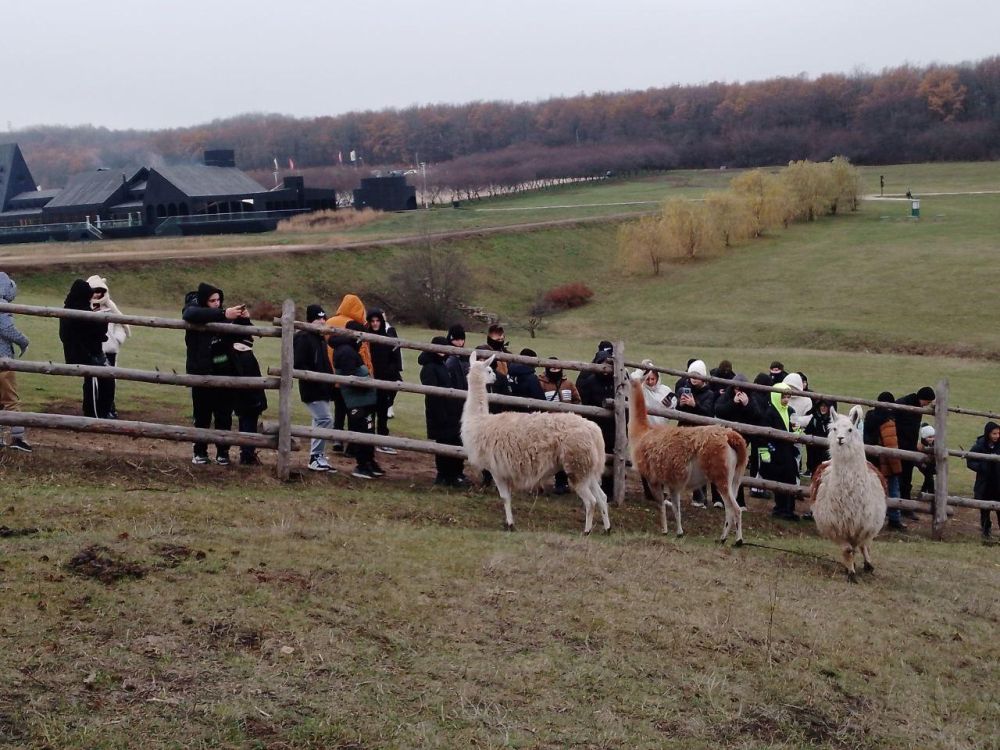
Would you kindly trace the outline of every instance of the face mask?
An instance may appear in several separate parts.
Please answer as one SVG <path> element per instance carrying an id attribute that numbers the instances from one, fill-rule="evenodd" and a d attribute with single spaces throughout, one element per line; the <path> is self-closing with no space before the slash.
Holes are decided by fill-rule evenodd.
<path id="1" fill-rule="evenodd" d="M 493 350 L 500 351 L 503 347 L 505 343 L 503 339 L 497 340 L 488 337 L 487 343 Z"/>
<path id="2" fill-rule="evenodd" d="M 546 369 L 545 371 L 547 379 L 551 382 L 556 383 L 560 382 L 562 380 L 563 372 L 562 370 L 554 370 Z"/>

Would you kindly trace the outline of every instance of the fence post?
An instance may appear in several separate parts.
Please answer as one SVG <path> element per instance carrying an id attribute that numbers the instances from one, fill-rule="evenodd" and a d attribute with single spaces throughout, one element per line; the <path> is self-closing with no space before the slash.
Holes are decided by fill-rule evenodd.
<path id="1" fill-rule="evenodd" d="M 934 513 L 932 524 L 932 537 L 937 540 L 942 539 L 945 525 L 947 520 L 948 484 L 948 467 L 947 462 L 948 456 L 946 423 L 947 421 L 949 394 L 949 385 L 947 379 L 942 379 L 935 387 L 935 410 L 934 414 L 935 434 L 934 454 L 936 474 L 935 481 Z"/>
<path id="2" fill-rule="evenodd" d="M 293 365 L 293 345 L 295 310 L 294 300 L 287 299 L 283 302 L 281 321 L 281 346 L 278 427 L 277 449 L 278 453 L 277 464 L 277 477 L 283 481 L 289 480 L 290 472 L 291 446 L 291 420 L 293 381 L 292 375 Z"/>
<path id="3" fill-rule="evenodd" d="M 626 401 L 629 388 L 629 381 L 625 364 L 624 342 L 620 340 L 614 343 L 613 367 L 614 371 L 614 411 L 615 443 L 613 467 L 613 501 L 618 506 L 624 505 L 625 497 L 626 465 L 628 451 L 627 444 L 627 406 Z"/>

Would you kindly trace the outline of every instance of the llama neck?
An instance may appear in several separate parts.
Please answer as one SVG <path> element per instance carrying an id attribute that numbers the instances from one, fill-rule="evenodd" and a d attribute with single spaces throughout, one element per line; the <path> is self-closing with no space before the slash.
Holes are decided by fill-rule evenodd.
<path id="1" fill-rule="evenodd" d="M 470 417 L 479 417 L 488 415 L 489 413 L 485 380 L 481 374 L 469 372 L 468 381 L 468 388 L 463 415 L 468 419 Z"/>
<path id="2" fill-rule="evenodd" d="M 851 470 L 862 471 L 867 460 L 863 446 L 836 446 L 835 443 L 831 443 L 831 461 L 837 466 Z"/>
<path id="3" fill-rule="evenodd" d="M 637 381 L 632 381 L 629 402 L 629 413 L 628 434 L 630 442 L 635 441 L 650 429 L 647 410 L 641 382 Z"/>

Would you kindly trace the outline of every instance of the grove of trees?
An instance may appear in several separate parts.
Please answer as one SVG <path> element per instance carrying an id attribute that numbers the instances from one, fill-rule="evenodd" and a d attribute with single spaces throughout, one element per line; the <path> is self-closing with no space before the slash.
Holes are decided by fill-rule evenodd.
<path id="1" fill-rule="evenodd" d="M 62 185 L 69 174 L 101 166 L 112 167 L 198 160 L 204 148 L 234 147 L 240 167 L 269 174 L 275 157 L 284 166 L 291 157 L 299 169 L 323 168 L 330 180 L 356 183 L 357 174 L 348 161 L 352 149 L 362 156 L 365 175 L 372 167 L 401 168 L 428 162 L 428 191 L 503 190 L 510 186 L 568 177 L 589 177 L 612 171 L 685 167 L 753 167 L 806 159 L 823 162 L 840 153 L 855 163 L 896 163 L 916 161 L 994 159 L 1000 157 L 1000 60 L 999 56 L 961 65 L 903 66 L 876 73 L 828 74 L 811 80 L 803 76 L 744 83 L 714 83 L 557 98 L 535 103 L 482 101 L 456 105 L 436 104 L 302 119 L 274 114 L 248 114 L 191 127 L 157 131 L 114 131 L 98 127 L 33 127 L 7 134 L 20 143 L 37 180 L 45 186 Z"/>

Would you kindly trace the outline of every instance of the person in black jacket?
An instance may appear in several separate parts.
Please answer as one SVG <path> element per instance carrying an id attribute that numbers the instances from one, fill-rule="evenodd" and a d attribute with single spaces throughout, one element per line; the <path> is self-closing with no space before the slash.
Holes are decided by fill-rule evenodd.
<path id="1" fill-rule="evenodd" d="M 233 367 L 230 353 L 234 337 L 205 331 L 188 330 L 184 333 L 187 352 L 186 368 L 187 374 L 212 375 L 233 375 Z M 244 304 L 223 309 L 223 290 L 202 282 L 196 291 L 189 292 L 186 296 L 182 316 L 183 320 L 191 324 L 223 323 L 250 317 Z M 214 424 L 215 429 L 229 431 L 232 427 L 233 401 L 232 389 L 210 387 L 192 386 L 193 419 L 195 427 L 210 428 Z M 205 442 L 195 442 L 192 463 L 202 465 L 210 463 Z M 216 446 L 216 461 L 221 465 L 229 465 L 229 446 L 219 442 Z"/>
<path id="2" fill-rule="evenodd" d="M 1000 463 L 981 459 L 967 458 L 967 467 L 977 473 L 974 488 L 974 498 L 984 500 L 1000 501 Z M 991 421 L 986 423 L 982 436 L 978 438 L 969 452 L 985 454 L 1000 455 L 1000 426 L 995 422 Z M 990 511 L 981 509 L 981 532 L 984 540 L 990 539 L 992 526 L 991 522 Z M 999 525 L 1000 523 L 1000 511 L 995 511 Z"/>
<path id="3" fill-rule="evenodd" d="M 679 381 L 677 390 L 679 411 L 702 416 L 711 417 L 715 415 L 715 408 L 716 390 L 704 379 L 707 375 L 707 370 L 703 361 L 695 360 L 688 366 L 688 375 Z M 680 424 L 685 424 L 682 420 Z"/>
<path id="4" fill-rule="evenodd" d="M 327 343 L 324 336 L 316 332 L 302 330 L 295 333 L 293 341 L 294 369 L 327 374 L 334 374 L 327 352 Z M 313 428 L 330 429 L 334 423 L 329 404 L 334 397 L 335 388 L 333 384 L 298 379 L 299 396 L 310 412 Z M 321 472 L 336 472 L 326 458 L 326 440 L 319 438 L 312 438 L 308 466 L 310 470 Z M 306 309 L 306 322 L 324 326 L 326 320 L 326 313 L 320 304 L 311 304 Z"/>
<path id="5" fill-rule="evenodd" d="M 610 372 L 583 372 L 578 376 L 576 384 L 582 405 L 604 407 L 606 399 L 614 399 L 614 375 Z M 616 429 L 614 417 L 586 417 L 597 424 L 600 428 L 604 439 L 606 452 L 613 453 L 616 445 Z M 610 364 L 613 356 L 613 347 L 608 341 L 602 341 L 593 359 L 593 364 Z M 613 496 L 614 484 L 613 474 L 605 473 L 601 479 L 602 488 L 608 497 Z"/>
<path id="6" fill-rule="evenodd" d="M 257 433 L 260 416 L 268 407 L 265 390 L 261 388 L 245 389 L 233 389 L 233 406 L 238 419 L 238 431 L 244 433 Z M 253 337 L 249 334 L 233 337 L 230 354 L 234 375 L 239 377 L 256 378 L 261 377 L 260 365 L 253 351 Z M 253 446 L 241 446 L 239 464 L 245 466 L 253 466 L 262 464 Z M 233 321 L 238 324 L 251 325 L 251 319 L 242 317 Z"/>
<path id="7" fill-rule="evenodd" d="M 461 417 L 464 404 L 462 400 L 433 395 L 425 395 L 425 414 L 427 437 L 440 444 L 461 446 Z M 418 362 L 421 366 L 420 381 L 423 385 L 445 388 L 458 388 L 451 369 L 445 366 L 446 354 L 424 351 L 419 355 Z M 469 483 L 464 474 L 464 459 L 436 455 L 435 460 L 437 475 L 434 481 L 435 485 L 455 487 L 466 487 Z M 437 336 L 432 339 L 431 344 L 445 346 L 453 345 L 448 338 Z"/>
<path id="8" fill-rule="evenodd" d="M 401 380 L 402 362 L 400 349 L 386 344 L 370 343 L 370 350 L 374 378 L 379 380 L 396 381 Z M 376 434 L 389 436 L 388 413 L 396 392 L 378 389 L 374 416 Z M 378 307 L 367 311 L 366 319 L 371 333 L 398 338 L 394 330 L 390 333 L 386 325 L 384 313 Z M 375 450 L 388 454 L 395 454 L 397 450 L 386 446 L 380 446 Z"/>
<path id="9" fill-rule="evenodd" d="M 903 411 L 898 411 L 894 414 L 897 430 L 897 438 L 900 449 L 914 451 L 918 450 L 919 433 L 922 414 Z M 924 386 L 915 393 L 911 393 L 900 398 L 895 402 L 903 405 L 925 407 L 933 405 L 936 397 L 934 390 L 929 386 Z M 902 465 L 902 473 L 900 477 L 900 497 L 906 499 L 911 498 L 912 484 L 912 476 L 915 465 L 912 461 L 903 460 Z M 911 518 L 915 515 L 911 510 L 903 513 Z"/>
<path id="10" fill-rule="evenodd" d="M 826 438 L 829 432 L 829 428 L 832 416 L 831 410 L 836 408 L 836 403 L 825 399 L 817 399 L 809 413 L 810 419 L 803 430 L 805 434 L 817 437 Z M 813 474 L 819 464 L 829 459 L 829 450 L 823 446 L 810 445 L 806 447 L 806 470 L 809 475 Z"/>
<path id="11" fill-rule="evenodd" d="M 757 401 L 738 385 L 734 384 L 726 388 L 725 392 L 715 402 L 715 415 L 719 418 L 734 422 L 751 425 L 756 425 L 760 423 L 761 415 Z M 739 485 L 736 501 L 740 507 L 746 507 L 743 486 Z M 746 383 L 747 379 L 745 375 L 736 372 L 731 377 L 739 383 Z M 721 497 L 713 484 L 713 502 L 717 500 L 721 503 Z M 744 435 L 748 443 L 752 442 Z"/>
<path id="12" fill-rule="evenodd" d="M 59 335 L 63 346 L 65 362 L 71 364 L 98 366 L 107 366 L 107 359 L 102 347 L 107 338 L 108 322 L 65 318 L 60 318 Z M 110 379 L 85 376 L 83 383 L 83 412 L 86 417 L 112 419 L 113 398 Z M 91 312 L 94 292 L 89 283 L 82 279 L 75 279 L 63 305 L 67 309 Z"/>
<path id="13" fill-rule="evenodd" d="M 545 400 L 545 395 L 534 368 L 526 364 L 510 362 L 508 368 L 508 378 L 510 386 L 510 395 L 525 398 Z M 520 356 L 537 357 L 537 353 L 531 349 L 525 348 L 520 351 Z M 527 407 L 521 411 L 530 411 Z"/>
<path id="14" fill-rule="evenodd" d="M 445 365 L 448 369 L 455 388 L 468 391 L 467 376 L 469 369 L 469 355 L 446 354 Z M 449 329 L 447 335 L 447 345 L 460 348 L 464 348 L 466 344 L 466 333 L 462 324 L 454 324 Z"/>
<path id="15" fill-rule="evenodd" d="M 761 475 L 766 479 L 787 484 L 798 484 L 798 463 L 794 444 L 783 440 L 762 438 L 757 448 Z M 761 425 L 779 431 L 792 432 L 791 420 L 792 410 L 787 406 L 790 397 L 787 393 L 771 392 L 769 405 L 762 414 Z M 771 515 L 787 520 L 798 521 L 799 517 L 795 512 L 795 496 L 789 493 L 774 491 L 775 505 Z M 783 391 L 790 388 L 785 384 L 780 383 L 775 386 Z"/>

